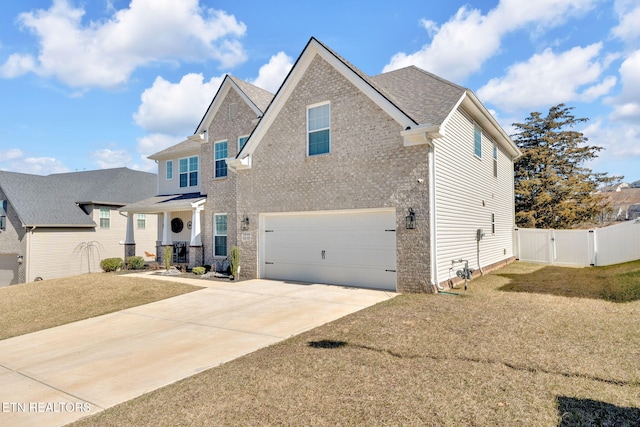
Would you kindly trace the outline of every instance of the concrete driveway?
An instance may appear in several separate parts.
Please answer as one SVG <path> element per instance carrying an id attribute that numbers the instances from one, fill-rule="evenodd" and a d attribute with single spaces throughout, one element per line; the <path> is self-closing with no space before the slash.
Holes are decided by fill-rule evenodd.
<path id="1" fill-rule="evenodd" d="M 278 281 L 254 280 L 234 283 L 168 278 L 208 287 L 202 290 L 118 312 L 0 341 L 0 425 L 23 426 L 52 426 L 65 424 L 177 381 L 395 296 L 390 292 L 314 284 L 297 284 Z"/>

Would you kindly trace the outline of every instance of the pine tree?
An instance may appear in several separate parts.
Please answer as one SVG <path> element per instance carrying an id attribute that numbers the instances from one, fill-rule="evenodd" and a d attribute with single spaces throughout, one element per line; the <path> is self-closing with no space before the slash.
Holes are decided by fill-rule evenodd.
<path id="1" fill-rule="evenodd" d="M 548 115 L 544 117 L 538 112 L 532 112 L 524 123 L 513 123 L 518 132 L 511 136 L 524 154 L 515 162 L 515 191 L 516 223 L 519 227 L 534 228 L 572 228 L 592 221 L 608 207 L 608 202 L 595 193 L 602 186 L 621 179 L 623 177 L 610 177 L 605 173 L 595 173 L 582 165 L 587 161 L 596 158 L 602 147 L 586 145 L 589 139 L 572 128 L 589 120 L 585 118 L 577 118 L 571 114 L 572 107 L 560 104 L 550 108 Z"/>

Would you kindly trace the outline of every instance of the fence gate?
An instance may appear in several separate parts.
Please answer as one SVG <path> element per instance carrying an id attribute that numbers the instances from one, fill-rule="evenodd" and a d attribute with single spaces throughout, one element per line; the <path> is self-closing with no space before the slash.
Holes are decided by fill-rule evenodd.
<path id="1" fill-rule="evenodd" d="M 610 265 L 640 259 L 640 221 L 636 220 L 599 229 L 591 230 L 520 229 L 515 229 L 514 250 L 517 259 L 524 261 L 559 265 L 576 266 L 599 266 Z"/>

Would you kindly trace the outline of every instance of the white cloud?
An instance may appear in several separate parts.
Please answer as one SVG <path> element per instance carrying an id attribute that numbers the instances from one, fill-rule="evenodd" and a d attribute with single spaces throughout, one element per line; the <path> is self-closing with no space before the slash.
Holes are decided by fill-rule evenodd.
<path id="1" fill-rule="evenodd" d="M 612 29 L 611 33 L 616 37 L 628 43 L 631 43 L 640 37 L 640 25 L 637 24 L 640 22 L 640 5 L 634 1 L 626 0 L 618 1 L 616 2 L 615 7 L 620 21 L 618 25 Z"/>
<path id="2" fill-rule="evenodd" d="M 611 117 L 617 120 L 629 120 L 637 122 L 640 118 L 640 49 L 629 55 L 622 63 L 619 70 L 622 84 L 622 91 L 621 95 L 612 100 L 614 104 L 614 110 Z"/>
<path id="3" fill-rule="evenodd" d="M 106 148 L 107 149 L 101 149 L 90 153 L 90 157 L 97 161 L 98 164 L 101 169 L 115 168 L 119 167 L 123 167 L 131 162 L 131 155 L 125 150 L 114 150 Z"/>
<path id="4" fill-rule="evenodd" d="M 144 91 L 140 98 L 142 102 L 134 116 L 135 123 L 149 132 L 161 133 L 175 135 L 184 135 L 191 134 L 203 116 L 214 95 L 225 77 L 214 77 L 205 83 L 202 74 L 189 73 L 181 78 L 180 82 L 174 84 L 161 77 L 157 77 L 152 86 Z"/>
<path id="5" fill-rule="evenodd" d="M 177 136 L 158 133 L 153 133 L 137 139 L 137 145 L 136 149 L 139 155 L 139 163 L 136 163 L 131 166 L 133 169 L 153 172 L 157 172 L 157 166 L 153 160 L 149 160 L 147 157 L 184 140 L 184 137 Z"/>
<path id="6" fill-rule="evenodd" d="M 275 93 L 283 82 L 293 65 L 293 59 L 283 52 L 279 52 L 279 53 L 271 57 L 268 63 L 260 67 L 258 77 L 250 82 L 255 85 L 270 92 Z"/>
<path id="7" fill-rule="evenodd" d="M 246 26 L 233 16 L 217 10 L 200 8 L 197 0 L 132 0 L 128 8 L 117 11 L 107 20 L 83 23 L 84 9 L 71 6 L 67 0 L 55 0 L 48 10 L 41 9 L 21 14 L 18 20 L 23 27 L 36 35 L 39 41 L 39 57 L 16 53 L 12 54 L 0 69 L 0 76 L 14 77 L 31 71 L 46 77 L 54 77 L 72 87 L 82 88 L 99 87 L 109 88 L 124 84 L 136 68 L 157 62 L 182 60 L 191 61 L 216 60 L 224 67 L 231 67 L 246 60 L 246 55 L 239 40 L 246 32 Z"/>
<path id="8" fill-rule="evenodd" d="M 4 150 L 0 151 L 0 158 L 3 162 L 6 161 L 18 159 L 24 157 L 25 153 L 22 150 L 16 148 L 12 149 Z"/>
<path id="9" fill-rule="evenodd" d="M 4 151 L 0 151 L 0 170 L 16 171 L 16 172 L 39 175 L 46 175 L 54 173 L 62 173 L 71 171 L 64 164 L 55 158 L 45 157 L 27 157 L 25 153 L 19 149 L 11 149 Z"/>
<path id="10" fill-rule="evenodd" d="M 593 7 L 594 0 L 542 0 L 527 2 L 519 0 L 501 0 L 498 6 L 484 15 L 477 9 L 471 9 L 466 6 L 461 7 L 451 19 L 439 27 L 432 21 L 422 19 L 421 24 L 432 37 L 431 43 L 424 46 L 416 52 L 409 54 L 402 52 L 395 54 L 384 68 L 383 72 L 389 71 L 407 66 L 414 65 L 454 81 L 460 81 L 481 68 L 485 61 L 500 51 L 501 38 L 510 32 L 527 27 L 532 27 L 534 33 L 561 24 L 570 16 L 582 13 L 589 10 Z"/>
<path id="11" fill-rule="evenodd" d="M 557 54 L 549 48 L 539 54 L 534 55 L 525 62 L 517 63 L 508 68 L 507 74 L 503 77 L 491 79 L 487 84 L 477 91 L 480 98 L 508 111 L 513 111 L 520 108 L 534 108 L 572 101 L 581 101 L 590 102 L 603 95 L 607 94 L 616 83 L 616 78 L 612 76 L 602 78 L 602 74 L 608 64 L 597 59 L 602 48 L 601 42 L 584 47 L 575 47 L 567 51 Z"/>
<path id="12" fill-rule="evenodd" d="M 34 58 L 28 55 L 16 54 L 11 54 L 7 60 L 0 68 L 0 77 L 8 78 L 12 78 L 17 77 L 27 72 L 36 70 L 35 62 Z"/>
<path id="13" fill-rule="evenodd" d="M 640 179 L 640 175 L 637 166 L 640 161 L 640 125 L 630 124 L 626 124 L 622 126 L 611 125 L 601 120 L 597 120 L 586 127 L 582 132 L 589 140 L 589 144 L 602 147 L 605 149 L 600 151 L 597 158 L 589 162 L 587 166 L 598 172 L 607 172 L 611 175 L 625 175 L 625 182 L 630 182 Z"/>

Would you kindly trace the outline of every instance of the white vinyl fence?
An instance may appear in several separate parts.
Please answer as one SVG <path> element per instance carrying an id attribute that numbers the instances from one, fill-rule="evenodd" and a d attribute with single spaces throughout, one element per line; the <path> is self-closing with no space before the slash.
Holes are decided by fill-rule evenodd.
<path id="1" fill-rule="evenodd" d="M 521 229 L 516 229 L 514 241 L 516 258 L 523 261 L 572 266 L 602 266 L 616 264 L 640 259 L 640 220 L 635 220 L 607 227 L 588 230 Z"/>

